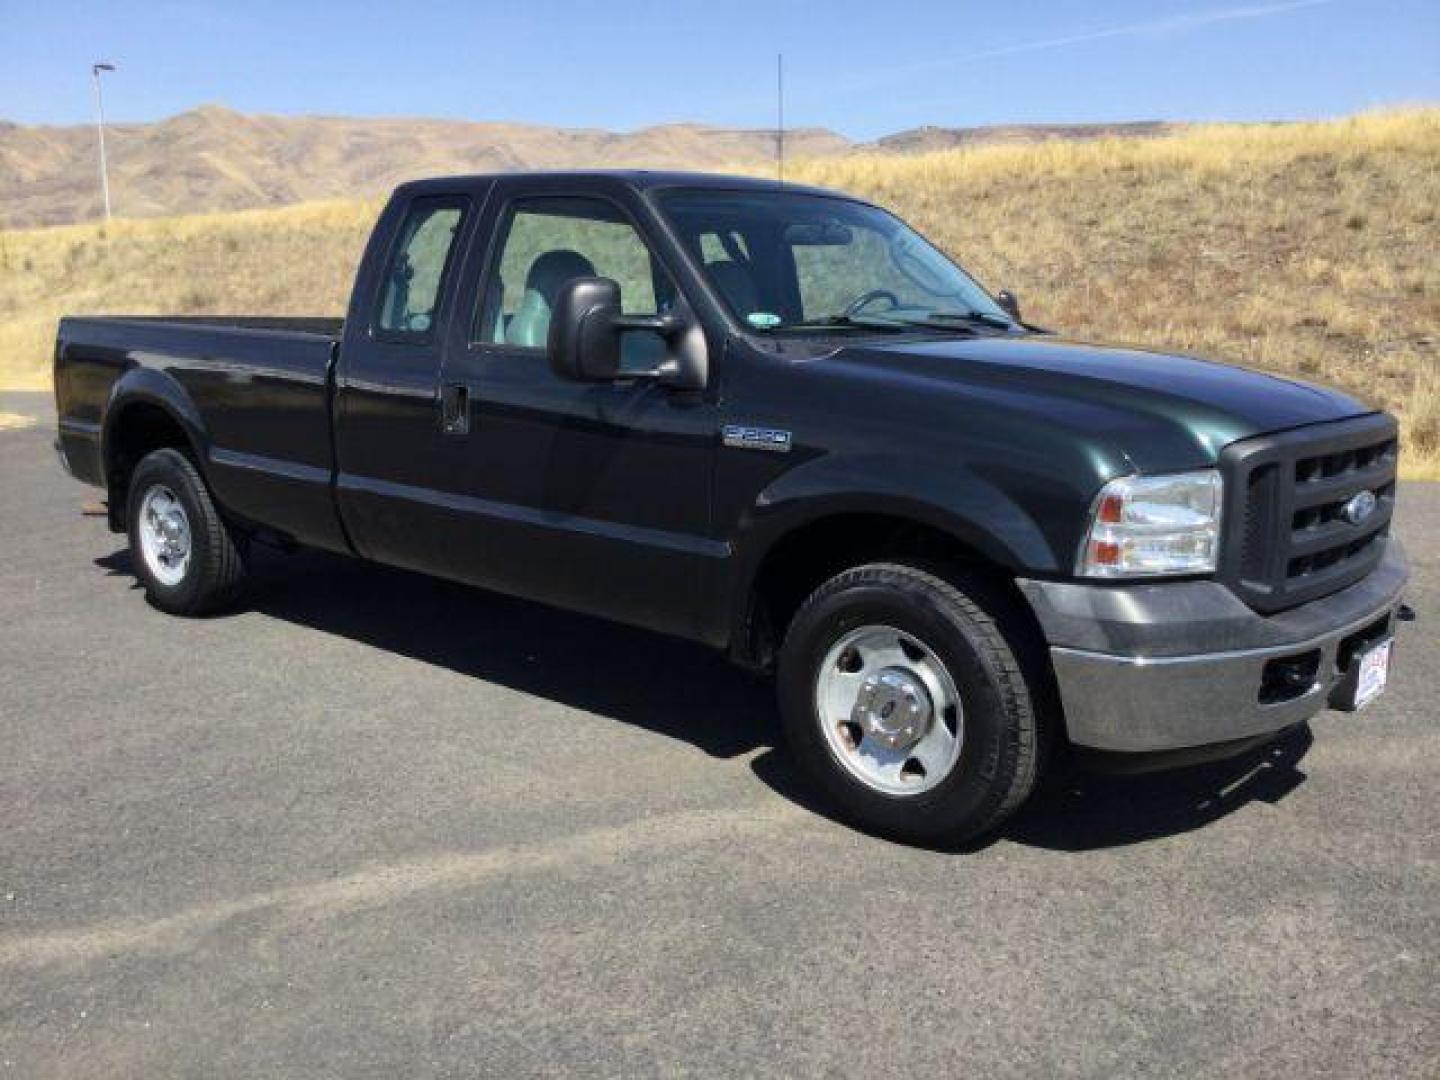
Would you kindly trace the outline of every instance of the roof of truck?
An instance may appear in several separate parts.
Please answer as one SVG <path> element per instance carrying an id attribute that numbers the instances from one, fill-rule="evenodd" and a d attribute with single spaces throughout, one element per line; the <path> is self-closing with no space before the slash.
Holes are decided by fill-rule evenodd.
<path id="1" fill-rule="evenodd" d="M 612 169 L 591 170 L 533 170 L 497 173 L 460 175 L 421 179 L 402 184 L 399 189 L 408 193 L 451 191 L 501 179 L 512 181 L 519 180 L 570 181 L 578 186 L 598 182 L 621 183 L 640 190 L 674 187 L 738 190 L 773 191 L 782 186 L 785 191 L 834 197 L 853 198 L 845 193 L 818 187 L 749 176 L 668 170 Z"/>

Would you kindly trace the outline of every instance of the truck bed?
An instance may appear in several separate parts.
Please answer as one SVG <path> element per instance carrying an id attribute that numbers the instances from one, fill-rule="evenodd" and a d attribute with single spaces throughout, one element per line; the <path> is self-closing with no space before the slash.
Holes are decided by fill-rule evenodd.
<path id="1" fill-rule="evenodd" d="M 199 465 L 228 509 L 239 517 L 253 517 L 316 544 L 341 544 L 328 488 L 334 466 L 330 416 L 333 368 L 344 323 L 340 318 L 210 316 L 182 318 L 124 317 L 81 317 L 61 319 L 55 359 L 55 386 L 61 454 L 73 476 L 103 486 L 107 457 L 123 448 L 105 445 L 104 426 L 115 419 L 107 409 L 116 385 L 123 378 L 130 390 L 141 389 L 140 408 L 145 398 L 191 411 Z"/>

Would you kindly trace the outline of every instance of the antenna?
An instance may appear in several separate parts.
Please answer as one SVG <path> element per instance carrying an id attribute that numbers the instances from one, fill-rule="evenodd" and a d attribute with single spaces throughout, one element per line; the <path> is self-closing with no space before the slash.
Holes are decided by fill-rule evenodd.
<path id="1" fill-rule="evenodd" d="M 776 134 L 777 156 L 777 183 L 783 187 L 784 179 L 784 89 L 783 52 L 777 55 L 777 125 Z"/>

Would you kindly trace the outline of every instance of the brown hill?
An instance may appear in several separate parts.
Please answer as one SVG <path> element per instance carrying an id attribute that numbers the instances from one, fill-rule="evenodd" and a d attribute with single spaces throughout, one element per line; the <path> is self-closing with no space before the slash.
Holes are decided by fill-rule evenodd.
<path id="1" fill-rule="evenodd" d="M 206 106 L 157 123 L 106 125 L 113 205 L 118 216 L 139 217 L 246 208 L 379 194 L 405 179 L 434 174 L 580 166 L 714 168 L 724 162 L 761 159 L 774 153 L 774 133 L 679 124 L 651 127 L 627 133 L 508 124 L 418 119 L 367 119 L 246 115 L 218 106 Z M 0 130 L 0 216 L 9 227 L 60 224 L 96 217 L 101 212 L 95 132 L 92 126 L 36 127 L 2 124 Z M 787 148 L 798 155 L 821 156 L 850 148 L 847 140 L 822 128 L 787 131 Z"/>
<path id="2" fill-rule="evenodd" d="M 532 125 L 401 118 L 290 117 L 243 114 L 211 104 L 155 123 L 108 124 L 106 134 L 115 214 L 132 218 L 263 207 L 317 200 L 379 195 L 402 180 L 427 175 L 536 168 L 633 167 L 716 169 L 732 163 L 765 161 L 775 153 L 773 131 L 671 123 L 624 133 Z M 56 225 L 96 218 L 101 212 L 95 132 L 93 126 L 24 126 L 0 121 L 0 228 Z M 860 145 L 824 128 L 787 129 L 786 150 L 794 158 L 824 158 L 855 150 L 924 151 L 974 143 L 1157 133 L 1168 126 L 1150 122 L 1140 124 L 1016 126 L 965 129 L 919 128 Z"/>

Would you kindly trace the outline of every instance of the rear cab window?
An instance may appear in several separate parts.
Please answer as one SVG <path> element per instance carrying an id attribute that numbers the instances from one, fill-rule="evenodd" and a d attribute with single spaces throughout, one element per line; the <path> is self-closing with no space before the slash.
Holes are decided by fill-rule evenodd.
<path id="1" fill-rule="evenodd" d="M 468 200 L 456 197 L 416 198 L 410 205 L 384 269 L 378 303 L 373 322 L 377 337 L 403 341 L 426 341 L 432 339 L 444 294 L 444 285 L 454 260 L 456 241 L 467 210 Z"/>

